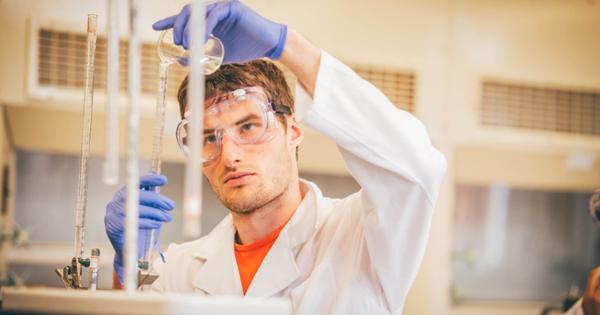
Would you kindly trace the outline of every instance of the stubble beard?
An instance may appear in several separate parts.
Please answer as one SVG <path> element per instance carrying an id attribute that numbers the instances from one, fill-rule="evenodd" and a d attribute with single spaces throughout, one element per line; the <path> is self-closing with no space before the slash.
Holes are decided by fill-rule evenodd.
<path id="1" fill-rule="evenodd" d="M 241 215 L 248 215 L 252 214 L 258 210 L 276 202 L 283 196 L 288 189 L 289 181 L 280 181 L 281 177 L 273 179 L 273 184 L 268 187 L 263 182 L 254 188 L 246 187 L 235 188 L 238 189 L 244 189 L 253 190 L 250 192 L 244 192 L 243 196 L 231 194 L 228 195 L 222 194 L 218 196 L 226 208 L 227 208 L 231 211 Z"/>
<path id="2" fill-rule="evenodd" d="M 279 168 L 271 170 L 267 179 L 261 179 L 260 183 L 249 186 L 244 186 L 232 188 L 231 192 L 227 193 L 222 190 L 222 186 L 215 190 L 213 186 L 213 188 L 218 198 L 223 204 L 227 208 L 231 211 L 243 215 L 249 215 L 255 212 L 259 209 L 264 208 L 270 204 L 274 204 L 284 196 L 289 189 L 292 178 L 292 162 L 286 157 L 278 162 Z"/>

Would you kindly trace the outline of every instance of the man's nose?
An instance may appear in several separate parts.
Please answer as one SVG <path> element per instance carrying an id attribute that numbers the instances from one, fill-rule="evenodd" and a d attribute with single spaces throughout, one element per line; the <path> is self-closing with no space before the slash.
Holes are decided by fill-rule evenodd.
<path id="1" fill-rule="evenodd" d="M 242 160 L 243 156 L 243 148 L 239 145 L 225 132 L 222 134 L 221 145 L 221 158 L 226 167 L 230 167 L 234 166 Z"/>

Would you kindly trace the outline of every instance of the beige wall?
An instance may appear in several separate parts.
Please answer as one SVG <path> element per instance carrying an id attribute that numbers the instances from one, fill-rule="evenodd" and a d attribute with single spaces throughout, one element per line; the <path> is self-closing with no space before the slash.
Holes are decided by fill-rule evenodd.
<path id="1" fill-rule="evenodd" d="M 347 62 L 407 69 L 416 73 L 417 83 L 416 113 L 424 121 L 436 144 L 447 156 L 450 168 L 437 207 L 425 260 L 406 305 L 406 314 L 449 314 L 452 310 L 449 293 L 451 283 L 450 254 L 454 186 L 457 182 L 485 184 L 500 182 L 526 187 L 584 191 L 600 184 L 600 138 L 498 128 L 483 128 L 479 124 L 480 79 L 490 77 L 511 81 L 600 90 L 600 2 L 591 0 L 508 1 L 453 0 L 388 1 L 292 1 L 249 0 L 248 4 L 273 19 L 285 22 L 334 55 Z M 0 52 L 0 66 L 6 75 L 0 76 L 0 102 L 9 105 L 9 117 L 14 123 L 16 145 L 21 148 L 77 154 L 79 147 L 77 104 L 63 105 L 60 101 L 32 100 L 26 94 L 27 17 L 31 14 L 50 16 L 65 20 L 84 17 L 91 9 L 104 15 L 103 1 L 5 1 L 0 1 L 0 34 L 5 41 Z M 347 173 L 331 142 L 309 132 L 301 153 L 303 170 L 342 174 Z M 147 25 L 166 14 L 176 13 L 182 1 L 155 1 L 145 1 L 141 22 Z M 467 307 L 455 308 L 456 314 L 537 314 L 536 307 Z M 596 160 L 589 171 L 566 169 L 566 160 L 572 153 L 597 155 Z M 93 152 L 102 152 L 102 115 L 98 113 L 95 118 Z M 168 139 L 165 150 L 165 159 L 180 159 L 173 141 Z M 519 172 L 506 173 L 514 163 L 523 166 Z M 149 152 L 150 139 L 143 139 L 142 152 Z M 154 36 L 149 29 L 142 36 L 149 40 Z M 102 100 L 97 98 L 97 108 L 101 111 Z M 142 128 L 149 128 L 150 120 L 145 120 Z"/>

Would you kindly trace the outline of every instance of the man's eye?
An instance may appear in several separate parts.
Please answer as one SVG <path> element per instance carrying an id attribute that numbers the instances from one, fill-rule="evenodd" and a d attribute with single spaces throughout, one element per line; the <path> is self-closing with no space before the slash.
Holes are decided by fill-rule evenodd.
<path id="1" fill-rule="evenodd" d="M 249 131 L 254 130 L 252 129 L 256 128 L 256 124 L 252 123 L 246 123 L 241 126 L 242 131 L 248 132 Z"/>
<path id="2" fill-rule="evenodd" d="M 204 137 L 204 144 L 212 144 L 216 143 L 217 138 L 216 137 L 215 135 L 208 135 Z"/>

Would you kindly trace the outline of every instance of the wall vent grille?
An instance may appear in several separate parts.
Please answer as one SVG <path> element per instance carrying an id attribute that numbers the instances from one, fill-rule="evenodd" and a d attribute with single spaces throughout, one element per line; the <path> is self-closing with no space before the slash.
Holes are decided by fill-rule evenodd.
<path id="1" fill-rule="evenodd" d="M 38 56 L 37 79 L 39 86 L 48 86 L 79 89 L 83 88 L 86 57 L 85 59 L 87 42 L 85 35 L 74 33 L 44 29 L 40 29 L 38 40 Z M 143 94 L 151 94 L 155 95 L 157 87 L 159 58 L 155 50 L 155 44 L 144 42 L 140 46 L 141 56 L 141 89 Z M 107 65 L 106 46 L 106 38 L 98 37 L 95 58 L 95 89 L 104 90 L 106 86 L 106 69 Z M 178 86 L 186 74 L 186 70 L 178 65 L 170 65 L 169 71 L 168 94 L 169 98 L 175 98 Z M 127 91 L 128 47 L 126 41 L 120 40 L 120 90 Z"/>
<path id="2" fill-rule="evenodd" d="M 571 89 L 564 89 L 506 83 L 490 81 L 484 81 L 482 91 L 481 121 L 483 125 L 494 126 L 500 126 L 586 135 L 600 135 L 600 92 Z"/>
<path id="3" fill-rule="evenodd" d="M 415 78 L 414 74 L 397 70 L 379 69 L 366 66 L 361 66 L 351 65 L 351 68 L 359 74 L 364 79 L 370 82 L 384 93 L 390 100 L 394 104 L 401 109 L 413 113 L 415 109 L 414 105 L 415 97 Z"/>
<path id="4" fill-rule="evenodd" d="M 84 84 L 86 38 L 84 34 L 41 28 L 38 33 L 37 72 L 37 82 L 40 87 L 44 86 L 77 89 L 81 89 Z M 414 113 L 414 104 L 415 78 L 414 74 L 394 70 L 373 68 L 365 66 L 350 66 L 362 77 L 376 86 L 399 108 Z M 155 95 L 157 87 L 159 58 L 155 50 L 155 44 L 151 42 L 143 42 L 141 46 L 141 89 L 143 94 Z M 98 36 L 95 60 L 95 89 L 104 90 L 106 85 L 106 39 Z M 169 69 L 168 98 L 175 99 L 179 83 L 183 80 L 187 72 L 185 68 L 178 65 L 172 65 Z M 122 40 L 120 44 L 120 88 L 123 92 L 127 90 L 128 49 L 127 42 Z M 296 80 L 290 71 L 282 67 L 288 83 L 293 87 Z"/>

